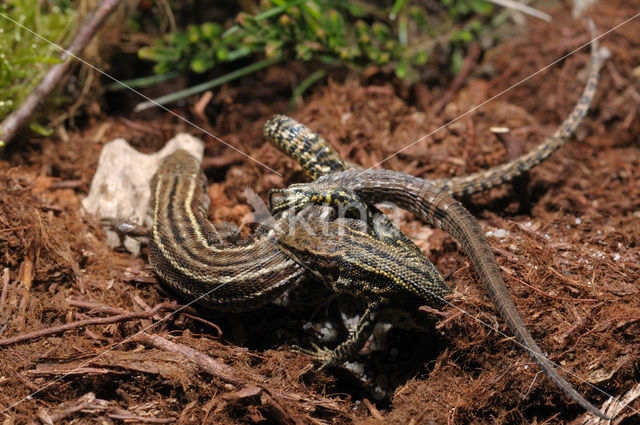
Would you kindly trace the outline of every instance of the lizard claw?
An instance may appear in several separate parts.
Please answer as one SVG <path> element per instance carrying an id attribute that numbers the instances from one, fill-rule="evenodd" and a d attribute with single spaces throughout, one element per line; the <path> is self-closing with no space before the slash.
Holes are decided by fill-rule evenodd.
<path id="1" fill-rule="evenodd" d="M 145 227 L 132 222 L 125 219 L 114 217 L 101 217 L 99 221 L 100 226 L 113 231 L 121 235 L 134 237 L 143 236 L 149 236 L 150 230 Z"/>
<path id="2" fill-rule="evenodd" d="M 328 349 L 320 346 L 312 342 L 313 349 L 308 349 L 302 348 L 298 346 L 293 346 L 291 350 L 295 353 L 302 354 L 312 358 L 314 360 L 321 363 L 318 369 L 321 370 L 335 363 L 334 358 L 333 350 Z"/>

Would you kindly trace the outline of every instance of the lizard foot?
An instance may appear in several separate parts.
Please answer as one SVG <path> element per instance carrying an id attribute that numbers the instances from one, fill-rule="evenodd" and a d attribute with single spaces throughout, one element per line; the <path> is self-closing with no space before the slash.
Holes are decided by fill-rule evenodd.
<path id="1" fill-rule="evenodd" d="M 297 346 L 292 346 L 292 351 L 295 353 L 304 355 L 310 357 L 321 364 L 318 369 L 321 370 L 335 363 L 335 358 L 334 351 L 320 346 L 312 342 L 313 349 L 307 349 Z"/>

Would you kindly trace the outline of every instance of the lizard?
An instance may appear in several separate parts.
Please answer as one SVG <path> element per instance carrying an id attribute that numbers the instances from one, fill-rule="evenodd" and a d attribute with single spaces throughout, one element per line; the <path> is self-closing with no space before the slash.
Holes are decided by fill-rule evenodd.
<path id="1" fill-rule="evenodd" d="M 311 201 L 314 196 L 328 196 L 337 191 L 353 194 L 351 202 L 393 202 L 436 227 L 446 231 L 454 237 L 468 256 L 494 305 L 520 344 L 551 381 L 585 409 L 602 418 L 609 419 L 575 390 L 558 372 L 533 339 L 509 294 L 490 246 L 478 223 L 466 209 L 446 192 L 429 184 L 426 180 L 389 170 L 352 170 L 325 175 L 312 184 L 291 185 L 284 194 L 289 203 L 289 210 L 295 210 L 310 202 L 323 202 L 323 200 Z M 306 352 L 325 364 L 340 362 L 359 349 L 370 335 L 376 320 L 393 317 L 395 310 L 408 307 L 401 302 L 413 296 L 412 305 L 421 301 L 433 304 L 433 298 L 440 296 L 427 288 L 427 295 L 422 292 L 423 288 L 416 288 L 407 271 L 398 273 L 398 267 L 409 267 L 404 254 L 392 245 L 382 243 L 369 233 L 355 230 L 343 221 L 335 221 L 324 234 L 310 233 L 298 226 L 278 237 L 278 248 L 317 276 L 322 276 L 324 283 L 335 291 L 349 293 L 364 298 L 368 303 L 353 335 L 334 350 L 320 349 Z M 311 227 L 321 225 L 311 221 Z"/>
<path id="2" fill-rule="evenodd" d="M 512 180 L 525 173 L 544 160 L 563 145 L 579 125 L 586 114 L 596 91 L 600 68 L 610 53 L 606 48 L 599 48 L 596 40 L 591 45 L 591 53 L 587 79 L 583 92 L 572 111 L 558 128 L 533 150 L 511 161 L 484 171 L 445 179 L 427 180 L 432 186 L 446 191 L 457 198 L 484 190 Z M 304 125 L 287 116 L 277 114 L 265 123 L 263 131 L 264 137 L 286 154 L 300 164 L 308 178 L 315 180 L 324 175 L 345 170 L 346 166 L 335 149 L 323 138 Z M 384 242 L 392 244 L 409 255 L 426 260 L 433 279 L 437 279 L 441 286 L 446 285 L 438 272 L 422 254 L 420 250 L 392 223 L 374 206 L 370 208 L 373 215 L 373 226 L 378 238 Z M 333 201 L 344 201 L 345 197 L 334 197 Z M 279 210 L 287 209 L 287 204 L 280 204 Z"/>
<path id="3" fill-rule="evenodd" d="M 180 150 L 163 161 L 151 184 L 153 195 L 152 205 L 154 220 L 149 255 L 150 263 L 159 276 L 172 287 L 190 298 L 200 298 L 200 302 L 220 310 L 249 310 L 272 300 L 300 279 L 304 273 L 304 269 L 277 248 L 279 229 L 274 227 L 257 235 L 251 243 L 241 246 L 230 246 L 220 243 L 216 236 L 215 228 L 206 218 L 207 201 L 205 188 L 206 180 L 196 159 Z M 436 199 L 422 194 L 416 198 L 416 190 L 421 190 L 419 183 L 408 188 L 397 185 L 398 181 L 410 182 L 396 176 L 396 180 L 378 181 L 381 175 L 355 174 L 346 171 L 321 177 L 318 184 L 338 181 L 344 188 L 371 203 L 383 200 L 394 200 L 401 206 L 409 208 L 421 218 L 434 220 L 434 224 L 450 228 L 456 237 L 463 242 L 463 248 L 472 250 L 470 255 L 483 282 L 490 281 L 500 273 L 484 270 L 489 257 L 495 263 L 488 245 L 476 225 L 477 234 L 483 242 L 472 246 L 467 243 L 469 239 L 468 228 L 458 227 L 447 208 L 434 208 L 432 217 L 427 214 Z M 356 188 L 339 179 L 346 176 L 365 180 L 358 182 L 364 186 Z M 381 185 L 385 185 L 385 199 L 375 196 Z M 592 411 L 599 412 L 583 398 L 581 404 Z M 477 252 L 479 246 L 483 246 L 486 252 L 482 255 Z"/>
<path id="4" fill-rule="evenodd" d="M 398 279 L 397 263 L 401 263 L 403 242 L 397 243 L 398 234 L 405 236 L 389 222 L 383 221 L 386 238 L 370 238 L 361 230 L 354 230 L 354 220 L 339 219 L 318 235 L 300 227 L 280 236 L 278 242 L 281 249 L 336 291 L 348 292 L 367 299 L 369 306 L 363 315 L 353 336 L 333 350 L 301 350 L 326 364 L 341 362 L 360 349 L 368 337 L 384 309 L 397 309 L 398 303 L 391 300 L 411 288 L 416 296 L 433 304 L 433 294 L 425 295 L 406 285 L 407 279 Z M 459 178 L 430 181 L 421 182 L 457 195 L 466 195 L 507 181 L 525 172 L 548 157 L 565 142 L 584 116 L 595 90 L 599 68 L 609 53 L 594 46 L 589 75 L 584 92 L 574 110 L 561 126 L 536 149 L 508 163 L 490 170 Z M 314 178 L 345 169 L 337 153 L 326 141 L 303 125 L 286 116 L 276 116 L 265 124 L 265 136 L 287 154 L 299 162 L 309 177 Z M 518 339 L 551 380 L 584 407 L 602 417 L 606 417 L 578 394 L 554 369 L 535 344 L 510 298 L 504 284 L 493 286 L 497 278 L 482 281 L 502 316 Z M 355 204 L 361 203 L 360 198 L 348 190 L 348 178 L 340 183 L 324 187 L 303 185 L 294 185 L 287 189 L 271 191 L 270 197 L 272 211 L 278 213 L 290 208 L 298 209 L 308 202 L 332 205 Z M 392 265 L 380 261 L 386 248 L 386 255 L 390 250 L 399 249 Z M 378 263 L 374 263 L 362 255 L 364 251 L 378 253 L 372 256 Z M 286 196 L 276 205 L 271 197 L 274 193 Z M 404 261 L 405 270 L 411 270 L 411 261 Z M 351 174 L 355 182 L 359 179 L 359 174 Z M 458 237 L 463 237 L 463 232 L 459 230 Z M 393 319 L 394 314 L 385 314 Z"/>
<path id="5" fill-rule="evenodd" d="M 276 220 L 274 226 L 256 234 L 253 241 L 245 245 L 231 247 L 220 241 L 216 230 L 206 217 L 208 202 L 205 189 L 206 180 L 197 159 L 184 151 L 179 150 L 164 159 L 152 180 L 154 220 L 149 249 L 149 262 L 160 278 L 180 293 L 218 310 L 243 311 L 252 309 L 273 300 L 302 277 L 305 269 L 292 258 L 301 259 L 286 244 L 284 224 L 288 221 L 287 210 Z M 339 188 L 370 202 L 392 201 L 426 221 L 450 233 L 460 242 L 499 311 L 520 342 L 532 351 L 534 359 L 554 382 L 585 408 L 602 417 L 606 417 L 580 395 L 561 377 L 534 342 L 509 296 L 490 248 L 478 224 L 464 207 L 445 192 L 431 186 L 423 179 L 387 170 L 343 171 L 322 176 L 314 184 L 323 194 Z M 394 276 L 400 279 L 393 290 L 401 290 L 421 301 L 443 300 L 450 290 L 435 287 L 420 270 L 408 276 L 402 273 Z M 357 241 L 363 246 L 376 246 L 377 251 L 360 251 L 359 258 L 373 257 L 377 264 L 403 265 L 404 254 L 381 242 L 368 233 L 362 232 Z M 361 319 L 356 333 L 342 350 L 347 353 L 361 343 L 387 301 L 383 296 L 378 302 L 365 284 L 357 294 L 375 299 Z M 373 275 L 378 277 L 383 288 L 389 289 L 389 276 L 380 273 Z M 344 259 L 352 267 L 359 267 L 345 255 Z M 303 188 L 299 184 L 291 190 Z M 317 263 L 312 269 L 319 270 Z M 415 297 L 420 292 L 423 298 Z"/>
<path id="6" fill-rule="evenodd" d="M 151 206 L 154 218 L 150 255 L 152 266 L 163 280 L 185 295 L 198 297 L 218 285 L 242 286 L 246 278 L 250 277 L 261 283 L 245 289 L 246 294 L 237 294 L 227 298 L 218 294 L 202 297 L 201 303 L 222 310 L 240 310 L 257 307 L 274 299 L 302 276 L 303 271 L 290 260 L 272 251 L 277 243 L 270 232 L 266 232 L 252 244 L 241 246 L 221 246 L 218 240 L 216 228 L 205 218 L 209 203 L 205 189 L 207 182 L 197 160 L 184 151 L 165 158 L 150 183 L 152 193 Z M 561 145 L 577 126 L 589 107 L 597 85 L 599 70 L 606 55 L 593 42 L 587 83 L 579 100 L 573 110 L 557 130 L 532 152 L 496 168 L 468 176 L 428 181 L 456 196 L 487 188 L 502 183 L 539 163 Z M 336 152 L 328 157 L 320 152 L 328 144 L 321 138 L 322 145 L 314 146 L 318 139 L 310 130 L 292 120 L 276 117 L 265 124 L 266 138 L 294 141 L 289 149 L 297 149 L 298 154 L 292 154 L 298 161 L 305 152 L 318 152 L 307 158 L 328 158 L 323 162 L 311 159 L 305 170 L 318 167 L 315 177 L 342 169 L 341 160 Z M 197 245 L 191 250 L 212 249 L 211 254 L 220 259 L 219 263 L 209 263 L 210 259 L 204 258 L 196 272 L 187 271 L 188 253 L 173 244 L 185 242 Z M 220 280 L 208 272 L 227 265 L 227 259 L 243 259 L 252 256 L 259 264 L 239 261 L 248 274 L 235 277 L 226 269 L 221 269 Z M 176 214 L 175 223 L 159 222 L 164 218 Z M 187 255 L 182 261 L 169 261 L 175 257 L 180 258 Z M 188 239 L 194 235 L 200 245 Z M 268 260 L 263 262 L 262 252 Z M 263 241 L 269 240 L 268 247 Z"/>

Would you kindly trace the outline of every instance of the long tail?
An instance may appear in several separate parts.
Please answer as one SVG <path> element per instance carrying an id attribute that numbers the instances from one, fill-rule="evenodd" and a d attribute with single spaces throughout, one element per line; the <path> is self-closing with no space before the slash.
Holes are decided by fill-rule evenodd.
<path id="1" fill-rule="evenodd" d="M 536 343 L 528 330 L 509 293 L 489 244 L 478 223 L 462 204 L 443 191 L 432 186 L 428 181 L 398 172 L 386 170 L 372 170 L 360 171 L 354 170 L 325 176 L 319 179 L 317 184 L 332 183 L 352 191 L 372 203 L 386 201 L 392 202 L 410 211 L 429 223 L 450 233 L 460 244 L 470 259 L 479 277 L 501 316 L 520 343 L 548 377 L 561 389 L 585 409 L 604 419 L 611 419 L 583 397 L 561 376 Z"/>
<path id="2" fill-rule="evenodd" d="M 605 60 L 610 56 L 610 51 L 605 47 L 599 48 L 595 40 L 591 46 L 592 51 L 586 85 L 580 98 L 572 111 L 560 126 L 550 135 L 546 137 L 545 141 L 529 152 L 509 162 L 497 166 L 488 170 L 478 172 L 463 176 L 444 179 L 430 180 L 431 184 L 457 197 L 485 190 L 511 180 L 525 173 L 546 159 L 566 142 L 578 126 L 587 112 L 596 91 L 599 78 L 599 72 Z"/>

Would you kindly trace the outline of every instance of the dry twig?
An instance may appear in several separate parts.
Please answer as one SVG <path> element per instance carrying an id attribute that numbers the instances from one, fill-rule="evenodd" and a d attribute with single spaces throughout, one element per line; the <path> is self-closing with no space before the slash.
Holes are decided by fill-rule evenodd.
<path id="1" fill-rule="evenodd" d="M 433 106 L 432 110 L 434 115 L 436 114 L 449 103 L 453 96 L 460 88 L 472 69 L 473 65 L 476 63 L 481 51 L 480 46 L 477 42 L 473 42 L 470 46 L 467 54 L 464 59 L 462 68 L 454 80 L 451 85 L 437 103 Z"/>
<path id="2" fill-rule="evenodd" d="M 145 333 L 138 341 L 161 350 L 179 354 L 195 364 L 201 369 L 227 382 L 237 385 L 244 385 L 245 383 L 237 377 L 241 375 L 231 367 L 223 363 L 213 359 L 207 355 L 184 345 L 174 343 L 160 336 Z M 259 381 L 264 381 L 264 377 L 260 377 Z"/>
<path id="3" fill-rule="evenodd" d="M 32 332 L 5 339 L 0 339 L 0 346 L 4 346 L 24 341 L 62 332 L 68 330 L 86 326 L 123 322 L 136 319 L 153 317 L 157 313 L 162 310 L 174 310 L 180 307 L 176 304 L 172 303 L 162 303 L 157 305 L 152 309 L 140 312 L 122 314 L 115 316 L 100 318 L 94 318 L 77 321 Z"/>
<path id="4" fill-rule="evenodd" d="M 90 392 L 85 394 L 79 398 L 70 406 L 64 409 L 58 413 L 52 415 L 43 409 L 38 412 L 38 418 L 46 425 L 53 424 L 74 414 L 90 406 L 95 399 L 95 394 L 92 392 Z"/>
<path id="5" fill-rule="evenodd" d="M 0 295 L 0 313 L 2 313 L 4 304 L 5 303 L 7 290 L 10 280 L 10 272 L 8 268 L 3 269 L 3 279 L 2 277 L 3 282 L 2 291 Z"/>

